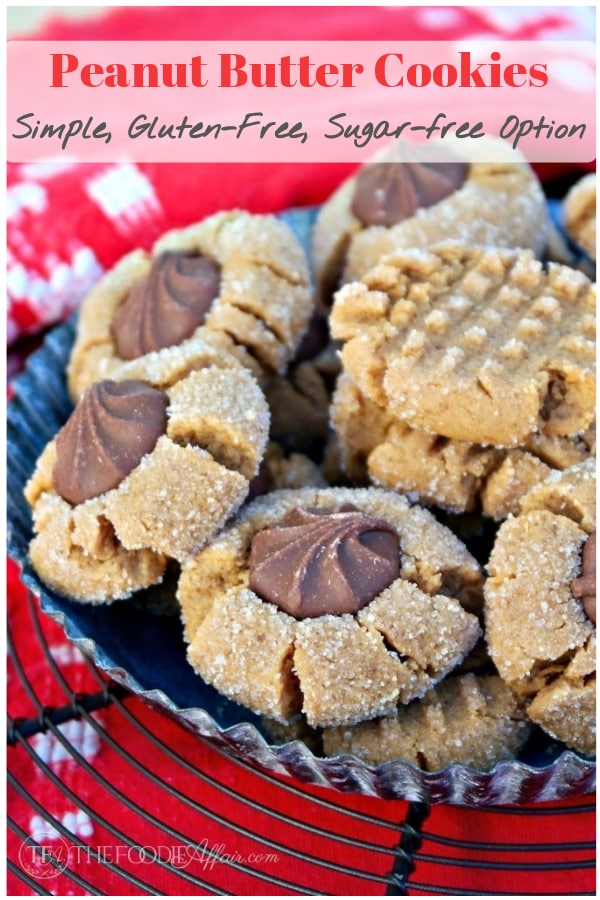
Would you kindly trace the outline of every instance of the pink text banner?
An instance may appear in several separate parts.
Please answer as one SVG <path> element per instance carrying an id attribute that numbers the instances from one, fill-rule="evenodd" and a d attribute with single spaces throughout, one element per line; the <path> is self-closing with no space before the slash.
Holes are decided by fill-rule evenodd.
<path id="1" fill-rule="evenodd" d="M 87 162 L 129 161 L 150 162 L 363 162 L 394 141 L 427 145 L 430 158 L 442 161 L 460 145 L 475 144 L 480 157 L 487 155 L 494 161 L 494 147 L 524 154 L 530 162 L 591 162 L 595 157 L 595 46 L 589 41 L 500 41 L 411 42 L 393 38 L 385 42 L 59 42 L 17 41 L 8 43 L 7 156 L 11 162 L 45 162 L 66 159 Z"/>

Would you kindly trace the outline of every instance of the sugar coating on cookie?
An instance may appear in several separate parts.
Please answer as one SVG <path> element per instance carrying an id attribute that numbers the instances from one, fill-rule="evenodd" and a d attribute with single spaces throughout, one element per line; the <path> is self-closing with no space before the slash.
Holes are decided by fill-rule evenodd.
<path id="1" fill-rule="evenodd" d="M 540 432 L 550 437 L 572 435 L 590 426 L 595 419 L 595 287 L 583 273 L 551 263 L 546 270 L 530 251 L 477 247 L 451 242 L 425 250 L 400 251 L 386 258 L 359 281 L 344 286 L 336 295 L 331 317 L 332 336 L 343 341 L 342 365 L 365 395 L 415 429 L 470 442 L 515 448 Z"/>
<path id="2" fill-rule="evenodd" d="M 551 476 L 553 472 L 560 472 L 577 464 L 591 460 L 594 465 L 595 453 L 595 441 L 592 437 L 593 428 L 572 437 L 555 438 L 550 441 L 551 449 L 545 442 L 532 439 L 521 448 L 505 450 L 501 455 L 501 461 L 486 478 L 481 493 L 481 507 L 484 514 L 498 520 L 517 514 L 521 510 L 523 500 L 541 483 Z"/>
<path id="3" fill-rule="evenodd" d="M 591 461 L 551 475 L 522 501 L 522 512 L 503 523 L 498 531 L 487 568 L 489 576 L 485 583 L 485 632 L 490 654 L 500 674 L 511 688 L 527 699 L 529 717 L 556 738 L 582 753 L 593 753 L 595 737 L 595 612 L 592 618 L 583 590 L 576 590 L 581 577 L 586 545 L 595 531 L 595 504 L 592 500 L 595 484 L 595 470 Z"/>
<path id="4" fill-rule="evenodd" d="M 204 330 L 202 335 L 185 340 L 175 346 L 149 352 L 139 358 L 116 364 L 111 374 L 112 379 L 118 381 L 133 379 L 142 380 L 155 387 L 165 390 L 185 378 L 193 371 L 213 367 L 225 369 L 238 368 L 248 368 L 257 377 L 259 373 L 254 365 L 245 365 L 240 356 L 232 354 L 232 343 L 230 338 L 224 334 Z"/>
<path id="5" fill-rule="evenodd" d="M 453 512 L 471 512 L 480 510 L 487 516 L 499 520 L 518 512 L 521 498 L 555 469 L 562 469 L 595 456 L 595 428 L 567 437 L 534 437 L 520 448 L 508 449 L 455 440 L 414 429 L 363 394 L 344 371 L 337 381 L 330 408 L 331 423 L 338 442 L 338 455 L 342 471 L 356 485 L 373 484 L 413 496 L 419 502 Z"/>
<path id="6" fill-rule="evenodd" d="M 326 728 L 323 732 L 323 749 L 326 756 L 331 757 L 349 753 L 373 766 L 399 759 L 406 760 L 426 771 L 438 771 L 453 763 L 461 763 L 486 772 L 500 761 L 514 758 L 526 741 L 532 730 L 521 703 L 498 676 L 467 674 L 450 677 L 426 693 L 424 697 L 405 706 L 399 706 L 393 715 L 349 727 Z"/>
<path id="7" fill-rule="evenodd" d="M 33 567 L 47 586 L 59 594 L 91 603 L 109 603 L 116 599 L 128 598 L 135 592 L 160 582 L 166 570 L 168 560 L 165 556 L 150 549 L 133 551 L 125 550 L 116 537 L 114 530 L 97 504 L 89 501 L 82 515 L 76 516 L 71 505 L 55 494 L 43 492 L 34 508 L 34 529 L 36 533 L 30 544 L 29 554 Z"/>
<path id="8" fill-rule="evenodd" d="M 537 510 L 508 520 L 500 526 L 488 566 L 489 576 L 486 582 L 486 632 L 490 653 L 501 675 L 511 684 L 525 691 L 535 691 L 554 670 L 557 660 L 585 645 L 593 629 L 579 602 L 571 595 L 570 584 L 579 572 L 581 550 L 586 536 L 574 521 L 545 510 Z"/>
<path id="9" fill-rule="evenodd" d="M 570 519 L 578 524 L 587 534 L 595 530 L 596 516 L 596 464 L 594 459 L 586 459 L 560 471 L 552 472 L 540 483 L 531 489 L 521 500 L 520 506 L 521 512 L 530 512 L 534 510 L 545 509 Z"/>
<path id="10" fill-rule="evenodd" d="M 87 389 L 67 423 L 43 451 L 24 492 L 33 511 L 35 536 L 29 554 L 40 577 L 62 594 L 95 603 L 120 598 L 160 581 L 168 559 L 183 560 L 195 553 L 233 515 L 247 497 L 251 480 L 257 473 L 268 438 L 269 416 L 263 393 L 249 370 L 210 368 L 193 372 L 165 392 L 136 381 L 99 381 Z M 149 410 L 143 403 L 148 395 L 162 400 L 157 408 Z"/>
<path id="11" fill-rule="evenodd" d="M 169 386 L 193 369 L 206 365 L 206 354 L 215 351 L 231 355 L 261 378 L 283 370 L 292 357 L 308 325 L 314 307 L 308 265 L 299 241 L 288 226 L 274 217 L 235 210 L 216 214 L 192 226 L 167 233 L 154 244 L 151 253 L 132 251 L 102 278 L 82 303 L 74 345 L 68 367 L 68 383 L 71 396 L 76 400 L 91 382 L 102 379 L 140 378 L 158 386 Z"/>
<path id="12" fill-rule="evenodd" d="M 326 297 L 342 284 L 359 279 L 376 264 L 382 256 L 403 248 L 426 248 L 445 239 L 455 239 L 474 244 L 531 248 L 538 257 L 542 255 L 551 231 L 544 194 L 538 178 L 520 154 L 510 152 L 498 142 L 485 141 L 483 146 L 464 148 L 451 142 L 447 147 L 456 153 L 457 160 L 465 159 L 464 181 L 454 177 L 447 179 L 444 190 L 440 190 L 439 178 L 445 169 L 454 169 L 456 164 L 443 165 L 404 161 L 407 149 L 393 146 L 380 155 L 381 160 L 393 160 L 365 166 L 343 184 L 321 208 L 313 234 L 313 253 L 316 278 L 322 296 Z M 402 184 L 394 184 L 391 176 L 385 176 L 384 184 L 373 184 L 371 191 L 375 196 L 393 192 L 397 198 L 415 197 L 406 209 L 396 201 L 398 219 L 385 224 L 362 220 L 354 202 L 360 182 L 375 167 L 396 171 Z M 409 147 L 412 160 L 417 150 L 423 156 L 425 149 Z M 488 160 L 493 156 L 497 161 L 492 163 Z"/>
<path id="13" fill-rule="evenodd" d="M 224 370 L 212 368 L 192 372 L 188 377 L 172 386 L 167 392 L 169 399 L 169 414 L 167 434 L 172 441 L 180 445 L 194 444 L 205 449 L 222 465 L 229 469 L 238 471 L 250 481 L 257 472 L 265 445 L 265 432 L 269 419 L 262 393 L 247 371 L 241 370 Z"/>
<path id="14" fill-rule="evenodd" d="M 423 509 L 410 506 L 406 499 L 381 490 L 323 489 L 280 490 L 246 505 L 233 523 L 182 568 L 178 591 L 190 663 L 201 676 L 227 696 L 263 715 L 283 721 L 302 710 L 311 726 L 341 724 L 371 718 L 423 694 L 463 660 L 482 634 L 475 612 L 480 608 L 481 571 L 462 543 Z M 323 605 L 329 586 L 338 611 Z M 398 575 L 391 566 L 395 557 Z"/>
<path id="15" fill-rule="evenodd" d="M 584 754 L 592 757 L 596 755 L 596 638 L 594 633 L 583 649 L 576 654 L 560 675 L 540 689 L 527 708 L 529 718 L 555 739 L 560 741 Z"/>

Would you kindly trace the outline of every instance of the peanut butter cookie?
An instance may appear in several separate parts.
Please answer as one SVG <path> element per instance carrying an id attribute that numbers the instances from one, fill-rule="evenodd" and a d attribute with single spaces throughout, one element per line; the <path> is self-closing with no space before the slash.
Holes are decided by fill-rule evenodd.
<path id="1" fill-rule="evenodd" d="M 159 582 L 170 558 L 180 561 L 195 553 L 244 502 L 267 443 L 269 416 L 263 394 L 249 370 L 209 368 L 193 372 L 164 392 L 139 381 L 99 381 L 86 390 L 66 424 L 45 448 L 24 491 L 33 512 L 35 536 L 30 545 L 30 559 L 41 578 L 57 592 L 87 602 L 104 602 L 128 596 L 135 590 Z"/>
<path id="2" fill-rule="evenodd" d="M 479 621 L 481 578 L 480 567 L 457 538 L 422 508 L 411 507 L 406 499 L 382 490 L 309 489 L 279 491 L 253 501 L 240 512 L 236 521 L 182 568 L 178 589 L 190 663 L 200 676 L 230 698 L 265 716 L 284 722 L 303 711 L 310 726 L 338 725 L 370 719 L 424 694 L 462 661 L 481 636 Z"/>
<path id="3" fill-rule="evenodd" d="M 339 285 L 358 279 L 378 263 L 382 256 L 403 248 L 426 248 L 445 239 L 456 239 L 472 244 L 531 248 L 536 255 L 542 256 L 552 230 L 541 183 L 524 158 L 496 142 L 487 141 L 466 151 L 456 142 L 450 148 L 457 160 L 446 162 L 428 162 L 427 148 L 399 144 L 386 150 L 380 160 L 365 166 L 338 189 L 322 208 L 315 224 L 313 243 L 314 266 L 320 299 L 328 299 Z"/>
<path id="4" fill-rule="evenodd" d="M 327 757 L 350 753 L 372 766 L 398 759 L 406 760 L 427 771 L 438 771 L 453 763 L 461 763 L 486 772 L 500 761 L 514 758 L 533 730 L 521 703 L 498 676 L 468 673 L 450 677 L 426 693 L 424 697 L 405 706 L 399 706 L 393 715 L 349 727 L 326 728 L 323 732 L 323 751 Z"/>
<path id="5" fill-rule="evenodd" d="M 149 252 L 134 250 L 104 276 L 82 303 L 76 337 L 68 368 L 68 386 L 74 400 L 94 381 L 105 378 L 119 380 L 135 378 L 166 388 L 193 369 L 207 365 L 207 357 L 229 353 L 261 379 L 283 370 L 295 353 L 314 309 L 307 261 L 299 241 L 288 226 L 273 216 L 259 216 L 240 211 L 221 212 L 185 229 L 167 232 Z"/>
<path id="6" fill-rule="evenodd" d="M 565 197 L 563 205 L 563 218 L 565 227 L 574 244 L 581 248 L 592 260 L 596 261 L 596 172 L 584 176 L 572 186 Z"/>
<path id="7" fill-rule="evenodd" d="M 576 750 L 592 756 L 595 752 L 595 465 L 591 460 L 561 472 L 554 472 L 522 501 L 522 512 L 500 525 L 488 566 L 489 576 L 485 584 L 485 609 L 486 637 L 490 654 L 500 674 L 514 692 L 525 698 L 529 717 L 551 735 Z"/>
<path id="8" fill-rule="evenodd" d="M 373 484 L 413 496 L 421 503 L 452 512 L 479 512 L 498 521 L 518 512 L 521 498 L 555 469 L 563 469 L 595 455 L 595 428 L 572 437 L 532 438 L 522 448 L 508 449 L 459 441 L 414 429 L 365 397 L 345 371 L 338 379 L 331 406 L 331 421 L 338 442 L 340 466 L 353 484 L 360 485 Z"/>
<path id="9" fill-rule="evenodd" d="M 430 248 L 400 251 L 389 256 L 357 282 L 346 285 L 337 292 L 330 319 L 332 338 L 343 341 L 342 364 L 363 394 L 414 429 L 461 441 L 503 447 L 519 447 L 538 433 L 548 437 L 571 436 L 589 427 L 595 421 L 595 287 L 583 273 L 551 262 L 546 270 L 530 251 L 479 247 L 450 242 Z"/>

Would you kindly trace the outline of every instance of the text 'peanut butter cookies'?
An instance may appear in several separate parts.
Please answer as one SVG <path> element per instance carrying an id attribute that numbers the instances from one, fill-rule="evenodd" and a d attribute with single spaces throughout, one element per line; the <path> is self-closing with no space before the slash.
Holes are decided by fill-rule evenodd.
<path id="1" fill-rule="evenodd" d="M 590 460 L 559 473 L 554 472 L 522 500 L 522 513 L 504 522 L 498 531 L 488 566 L 489 576 L 485 584 L 486 637 L 490 654 L 500 674 L 512 690 L 524 698 L 529 717 L 552 736 L 578 751 L 590 755 L 595 753 L 596 685 L 595 570 L 595 464 Z"/>
<path id="2" fill-rule="evenodd" d="M 426 248 L 445 239 L 455 239 L 474 244 L 531 248 L 537 256 L 543 255 L 551 230 L 544 194 L 538 178 L 522 156 L 506 147 L 503 142 L 487 140 L 479 146 L 462 147 L 459 142 L 445 142 L 446 162 L 428 161 L 432 154 L 427 147 L 400 143 L 387 149 L 374 162 L 363 167 L 342 185 L 322 207 L 314 228 L 313 249 L 315 273 L 321 299 L 326 300 L 340 284 L 359 279 L 385 255 L 398 249 L 414 247 Z"/>
<path id="3" fill-rule="evenodd" d="M 291 229 L 273 216 L 252 215 L 242 211 L 221 212 L 187 228 L 170 232 L 157 241 L 150 254 L 138 249 L 126 256 L 100 280 L 82 303 L 74 346 L 68 368 L 69 391 L 75 400 L 94 380 L 138 378 L 166 388 L 192 370 L 207 365 L 207 355 L 234 357 L 261 379 L 283 370 L 293 356 L 307 328 L 314 307 L 307 262 L 301 246 Z"/>
<path id="4" fill-rule="evenodd" d="M 383 490 L 309 489 L 279 491 L 248 504 L 229 527 L 182 569 L 178 589 L 190 663 L 201 677 L 229 697 L 260 714 L 284 722 L 302 711 L 311 726 L 346 724 L 372 718 L 424 694 L 464 659 L 482 634 L 476 613 L 480 609 L 481 571 L 462 543 L 426 511 L 409 505 L 405 499 Z"/>
<path id="5" fill-rule="evenodd" d="M 338 379 L 331 405 L 331 422 L 336 437 L 340 467 L 353 484 L 360 486 L 371 483 L 413 496 L 421 503 L 452 512 L 481 512 L 486 516 L 498 520 L 519 512 L 521 498 L 555 469 L 561 470 L 595 456 L 595 427 L 571 437 L 545 437 L 537 434 L 521 447 L 508 449 L 465 442 L 414 429 L 366 397 L 344 371 Z"/>
<path id="6" fill-rule="evenodd" d="M 249 370 L 208 368 L 193 372 L 165 392 L 133 379 L 120 382 L 101 380 L 86 390 L 66 425 L 45 448 L 24 493 L 33 511 L 35 536 L 30 545 L 30 559 L 41 578 L 55 591 L 86 602 L 109 602 L 161 581 L 169 559 L 181 561 L 194 554 L 244 502 L 261 460 L 268 438 L 269 414 L 262 392 Z"/>
<path id="7" fill-rule="evenodd" d="M 516 447 L 537 433 L 550 437 L 572 435 L 590 426 L 595 419 L 595 287 L 583 273 L 554 263 L 545 269 L 530 251 L 477 247 L 451 242 L 426 250 L 401 251 L 386 258 L 359 281 L 345 286 L 337 292 L 331 318 L 332 337 L 345 341 L 342 352 L 343 366 L 366 396 L 415 429 L 474 443 Z"/>

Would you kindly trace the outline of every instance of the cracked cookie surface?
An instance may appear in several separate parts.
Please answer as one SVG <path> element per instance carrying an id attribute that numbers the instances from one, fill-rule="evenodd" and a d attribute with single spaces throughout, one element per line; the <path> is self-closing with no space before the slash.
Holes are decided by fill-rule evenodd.
<path id="1" fill-rule="evenodd" d="M 207 354 L 214 365 L 226 365 L 230 355 L 261 379 L 283 370 L 293 356 L 308 325 L 314 306 L 307 261 L 303 249 L 291 229 L 275 217 L 236 210 L 216 214 L 190 227 L 166 233 L 155 243 L 150 253 L 140 250 L 131 252 L 103 277 L 83 301 L 68 370 L 68 387 L 74 400 L 95 380 L 138 378 L 166 388 L 195 368 L 207 365 Z"/>
<path id="2" fill-rule="evenodd" d="M 521 498 L 555 469 L 561 470 L 595 456 L 595 427 L 572 437 L 532 438 L 521 448 L 507 449 L 459 441 L 414 429 L 366 397 L 345 371 L 339 376 L 331 403 L 331 420 L 337 443 L 340 466 L 352 483 L 359 486 L 371 483 L 416 497 L 421 504 L 432 505 L 451 512 L 472 512 L 480 510 L 486 516 L 498 520 L 519 512 Z"/>
<path id="3" fill-rule="evenodd" d="M 30 546 L 30 559 L 41 578 L 57 592 L 87 602 L 109 602 L 160 581 L 170 558 L 181 561 L 197 551 L 244 502 L 268 441 L 269 414 L 263 394 L 249 370 L 209 368 L 193 372 L 164 393 L 141 382 L 98 381 L 85 392 L 65 426 L 43 451 L 24 492 L 33 512 L 35 535 Z M 164 419 L 149 428 L 147 415 L 140 401 L 140 392 L 162 398 Z M 112 395 L 130 395 L 129 411 L 115 405 Z M 72 442 L 64 448 L 64 434 L 72 432 Z M 140 447 L 139 430 L 150 435 Z M 99 395 L 102 403 L 91 402 Z M 109 401 L 102 400 L 108 389 Z"/>
<path id="4" fill-rule="evenodd" d="M 582 554 L 591 534 L 595 534 L 595 465 L 591 460 L 560 473 L 554 472 L 522 501 L 522 512 L 500 526 L 490 558 L 485 588 L 485 631 L 490 654 L 500 674 L 512 690 L 526 698 L 528 715 L 551 735 L 576 750 L 591 755 L 595 754 L 595 620 L 573 586 L 582 573 Z"/>
<path id="5" fill-rule="evenodd" d="M 421 695 L 458 665 L 476 643 L 481 633 L 476 613 L 480 610 L 481 570 L 461 542 L 422 508 L 411 507 L 405 499 L 382 490 L 320 489 L 306 488 L 294 491 L 278 491 L 247 504 L 233 523 L 182 569 L 178 590 L 190 663 L 201 677 L 227 696 L 263 715 L 285 722 L 302 710 L 311 725 L 332 725 L 369 719 Z M 361 608 L 336 614 L 327 611 L 299 619 L 252 589 L 251 563 L 254 541 L 271 530 L 286 553 L 296 552 L 281 529 L 302 529 L 294 516 L 316 516 L 316 536 L 328 530 L 327 516 L 345 521 L 349 504 L 358 516 L 373 518 L 398 537 L 400 573 Z M 350 547 L 359 545 L 336 539 L 325 549 L 311 542 L 300 558 L 335 562 L 364 573 L 364 565 L 352 562 Z M 358 544 L 379 553 L 388 539 L 368 537 L 375 525 L 370 525 Z M 314 571 L 309 566 L 302 591 L 313 590 Z M 291 589 L 283 591 L 286 600 L 294 595 Z M 317 589 L 316 597 L 323 598 L 323 590 Z"/>
<path id="6" fill-rule="evenodd" d="M 407 760 L 425 771 L 438 771 L 453 763 L 462 763 L 486 772 L 501 760 L 514 758 L 532 731 L 532 724 L 528 722 L 521 703 L 498 676 L 467 674 L 450 677 L 432 689 L 421 699 L 398 708 L 394 715 L 359 724 L 351 728 L 341 727 L 323 729 L 323 749 L 326 756 L 350 753 L 372 766 L 399 759 Z"/>

